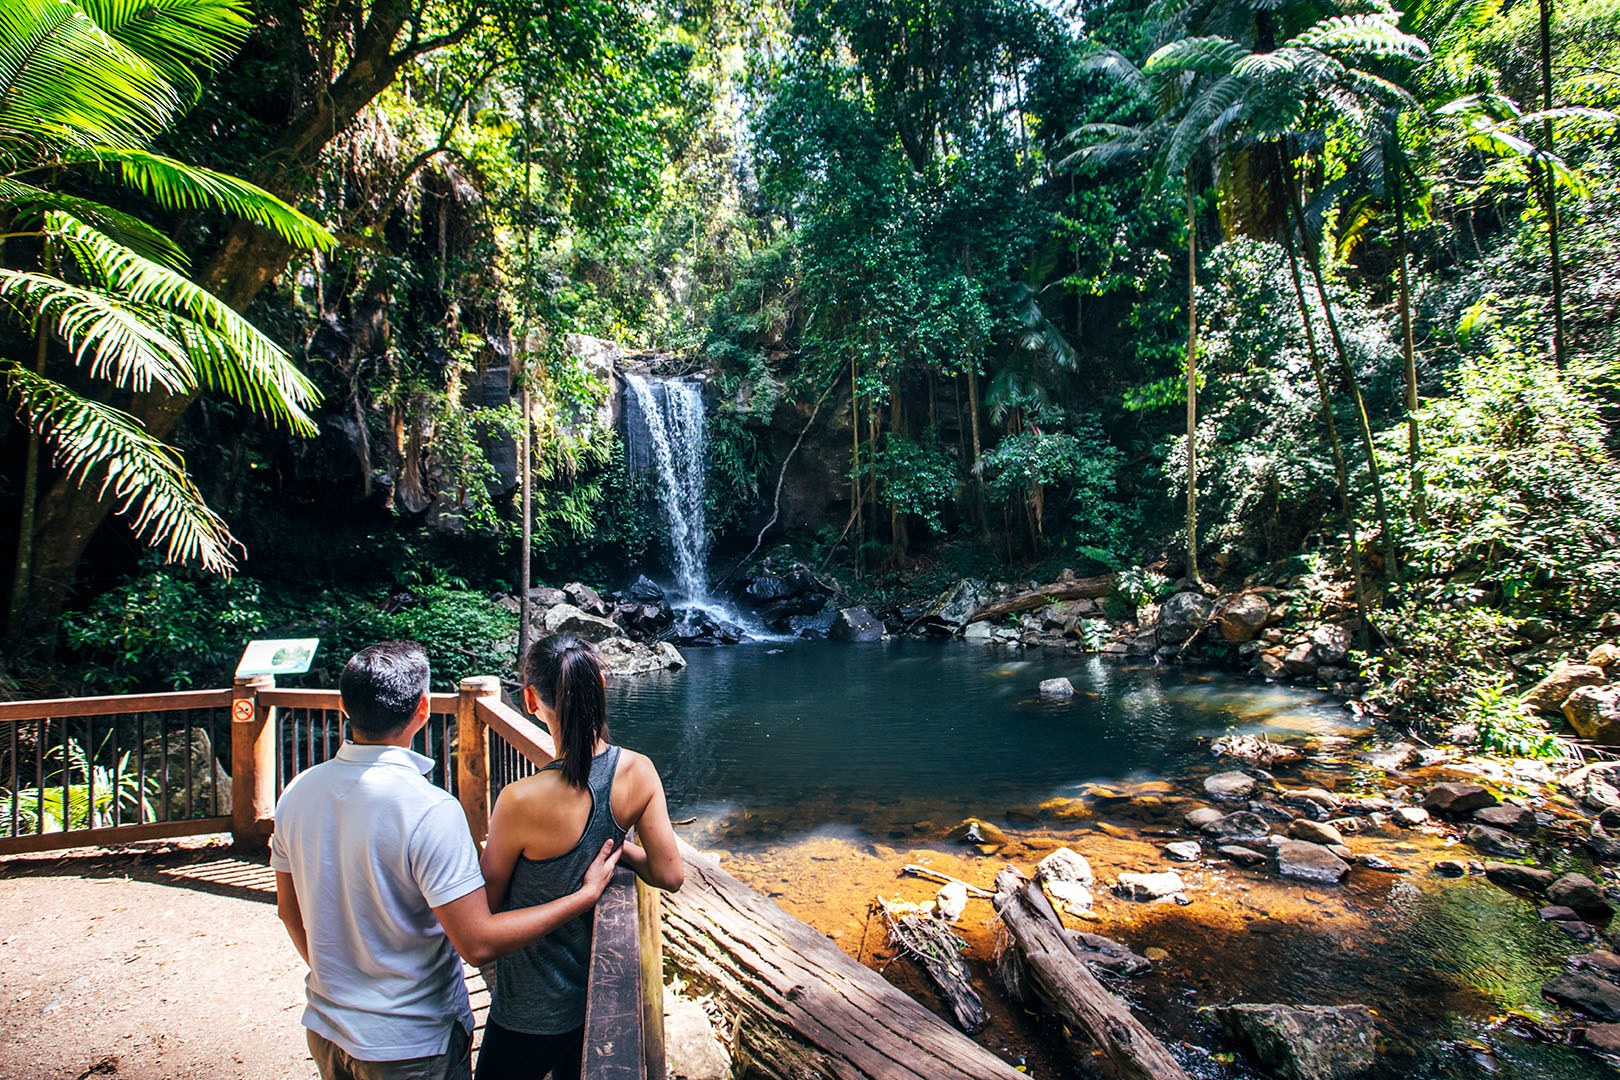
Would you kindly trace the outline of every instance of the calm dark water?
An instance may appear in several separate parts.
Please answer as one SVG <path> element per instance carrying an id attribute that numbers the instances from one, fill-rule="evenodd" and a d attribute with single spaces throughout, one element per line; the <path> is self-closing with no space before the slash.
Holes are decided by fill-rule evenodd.
<path id="1" fill-rule="evenodd" d="M 611 683 L 608 704 L 616 740 L 648 754 L 656 761 L 676 812 L 698 813 L 718 806 L 803 807 L 806 829 L 839 822 L 859 823 L 853 807 L 909 801 L 1028 805 L 1089 783 L 1156 778 L 1211 759 L 1198 738 L 1238 730 L 1283 734 L 1345 730 L 1349 718 L 1336 702 L 1300 691 L 1149 667 L 1125 668 L 1064 650 L 1011 651 L 953 642 L 899 640 L 879 643 L 794 642 L 687 651 L 688 669 Z M 1078 694 L 1067 702 L 1042 699 L 1036 691 L 1041 680 L 1068 677 Z"/>
<path id="2" fill-rule="evenodd" d="M 1315 694 L 1171 668 L 1122 667 L 1064 650 L 1011 651 L 961 643 L 904 640 L 863 645 L 823 642 L 760 643 L 686 653 L 688 669 L 609 684 L 609 707 L 616 740 L 649 754 L 660 768 L 675 817 L 699 816 L 696 837 L 718 818 L 747 816 L 748 828 L 727 833 L 721 846 L 765 853 L 810 833 L 874 836 L 922 817 L 947 825 L 970 813 L 1006 823 L 1010 811 L 1097 785 L 1172 778 L 1213 763 L 1204 738 L 1234 732 L 1288 736 L 1356 733 L 1357 727 L 1338 703 Z M 1579 947 L 1536 918 L 1534 905 L 1476 878 L 1460 881 L 1356 871 L 1342 888 L 1358 913 L 1353 928 L 1328 917 L 1291 920 L 1287 930 L 1262 936 L 1211 921 L 1200 907 L 1146 910 L 1134 933 L 1171 950 L 1174 975 L 1131 983 L 1125 991 L 1173 1041 L 1192 1075 L 1213 1080 L 1253 1080 L 1244 1063 L 1193 1049 L 1214 1044 L 1195 1012 L 1198 1005 L 1237 1001 L 1371 1004 L 1380 1014 L 1385 1047 L 1373 1075 L 1379 1080 L 1446 1080 L 1469 1077 L 1580 1080 L 1613 1074 L 1578 1051 L 1544 1042 L 1513 1014 L 1549 1015 L 1538 989 Z M 1041 679 L 1067 676 L 1079 693 L 1068 701 L 1041 700 L 1036 689 Z M 1031 1070 L 1045 1076 L 1071 1074 L 1061 1052 Z"/>

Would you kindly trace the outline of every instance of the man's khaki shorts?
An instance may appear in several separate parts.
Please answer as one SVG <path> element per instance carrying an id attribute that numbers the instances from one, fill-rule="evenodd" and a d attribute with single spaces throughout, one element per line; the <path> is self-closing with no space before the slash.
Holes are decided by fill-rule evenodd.
<path id="1" fill-rule="evenodd" d="M 460 1023 L 454 1023 L 446 1051 L 440 1055 L 407 1059 L 380 1061 L 359 1060 L 324 1037 L 306 1028 L 308 1047 L 323 1080 L 471 1080 L 471 1034 L 463 1029 Z"/>

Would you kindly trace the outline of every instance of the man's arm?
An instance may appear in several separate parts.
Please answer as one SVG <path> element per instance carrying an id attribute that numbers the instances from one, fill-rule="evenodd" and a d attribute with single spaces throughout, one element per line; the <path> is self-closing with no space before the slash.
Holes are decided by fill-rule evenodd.
<path id="1" fill-rule="evenodd" d="M 497 913 L 491 913 L 486 888 L 480 887 L 455 900 L 432 909 L 457 952 L 470 964 L 482 966 L 545 936 L 569 921 L 591 910 L 603 892 L 619 859 L 621 849 L 608 842 L 586 872 L 580 889 L 556 900 L 534 906 Z"/>
<path id="2" fill-rule="evenodd" d="M 292 941 L 307 966 L 310 962 L 307 934 L 303 921 L 292 875 L 286 872 L 276 871 L 277 912 Z"/>

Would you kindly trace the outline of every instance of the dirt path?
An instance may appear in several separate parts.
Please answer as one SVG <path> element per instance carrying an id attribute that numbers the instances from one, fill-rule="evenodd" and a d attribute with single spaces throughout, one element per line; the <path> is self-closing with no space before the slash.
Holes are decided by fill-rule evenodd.
<path id="1" fill-rule="evenodd" d="M 75 1080 L 103 1076 L 160 1080 L 171 1078 L 236 1078 L 240 1080 L 307 1080 L 317 1075 L 306 1049 L 301 1024 L 303 967 L 275 914 L 273 874 L 264 862 L 238 859 L 221 845 L 173 845 L 128 854 L 11 860 L 0 864 L 0 1080 Z M 474 972 L 474 1006 L 488 1005 Z"/>

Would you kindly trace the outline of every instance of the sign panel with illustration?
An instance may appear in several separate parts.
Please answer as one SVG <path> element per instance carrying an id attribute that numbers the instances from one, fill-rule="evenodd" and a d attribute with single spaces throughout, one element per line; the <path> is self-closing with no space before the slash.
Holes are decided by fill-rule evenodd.
<path id="1" fill-rule="evenodd" d="M 318 638 L 299 639 L 256 640 L 248 643 L 235 673 L 237 677 L 302 674 L 309 670 L 319 642 Z"/>

